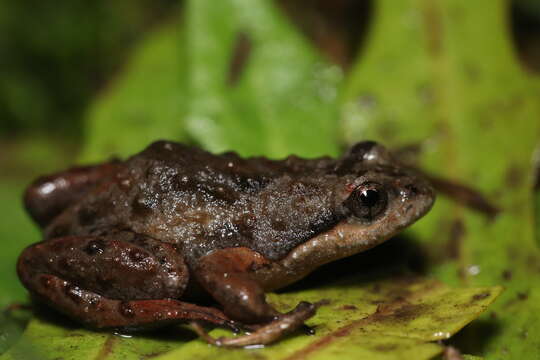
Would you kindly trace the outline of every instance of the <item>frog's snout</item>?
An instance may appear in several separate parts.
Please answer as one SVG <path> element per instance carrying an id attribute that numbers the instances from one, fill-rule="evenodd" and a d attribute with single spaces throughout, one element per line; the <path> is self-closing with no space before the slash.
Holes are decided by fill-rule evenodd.
<path id="1" fill-rule="evenodd" d="M 403 185 L 399 187 L 399 201 L 402 205 L 402 215 L 410 218 L 410 223 L 415 221 L 427 213 L 433 205 L 435 200 L 435 193 L 433 188 L 429 182 L 425 179 L 415 177 L 414 179 L 410 179 Z"/>

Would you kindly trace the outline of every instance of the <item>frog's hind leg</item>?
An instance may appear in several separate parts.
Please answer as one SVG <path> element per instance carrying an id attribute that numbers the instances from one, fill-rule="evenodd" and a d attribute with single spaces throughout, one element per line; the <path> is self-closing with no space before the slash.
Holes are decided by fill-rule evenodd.
<path id="1" fill-rule="evenodd" d="M 41 177 L 34 181 L 26 190 L 24 196 L 24 203 L 27 210 L 33 219 L 43 228 L 54 219 L 59 213 L 82 197 L 86 192 L 98 183 L 107 179 L 117 172 L 119 162 L 110 162 L 98 165 L 72 168 L 62 172 L 51 175 Z"/>
<path id="2" fill-rule="evenodd" d="M 118 329 L 125 331 L 145 330 L 172 324 L 193 321 L 200 321 L 230 328 L 239 331 L 234 321 L 229 320 L 221 311 L 213 308 L 203 307 L 173 299 L 125 300 L 111 299 L 87 290 L 77 287 L 70 282 L 52 275 L 43 274 L 37 276 L 34 288 L 40 299 L 61 312 L 91 328 L 102 329 Z"/>
<path id="3" fill-rule="evenodd" d="M 221 312 L 211 308 L 206 308 L 175 300 L 180 298 L 186 288 L 189 277 L 188 269 L 181 254 L 173 245 L 130 232 L 116 232 L 106 236 L 71 236 L 53 239 L 32 245 L 23 252 L 17 264 L 17 270 L 22 282 L 37 298 L 78 321 L 95 328 L 117 328 L 132 329 L 152 327 L 171 323 L 198 320 L 231 327 L 233 323 Z"/>

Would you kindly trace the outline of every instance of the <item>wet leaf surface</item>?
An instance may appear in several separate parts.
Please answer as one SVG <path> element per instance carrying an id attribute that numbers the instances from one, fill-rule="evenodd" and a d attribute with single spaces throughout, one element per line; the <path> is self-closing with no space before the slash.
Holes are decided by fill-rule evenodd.
<path id="1" fill-rule="evenodd" d="M 306 288 L 277 295 L 269 293 L 269 301 L 282 311 L 289 310 L 302 300 L 315 302 L 323 299 L 329 301 L 308 324 L 316 329 L 316 335 L 310 336 L 300 333 L 295 334 L 274 345 L 261 349 L 223 349 L 207 345 L 184 327 L 178 327 L 144 335 L 138 334 L 128 338 L 107 333 L 85 330 L 47 310 L 32 320 L 20 342 L 0 358 L 1 360 L 33 358 L 33 354 L 47 354 L 47 358 L 80 359 L 138 359 L 143 358 L 174 359 L 179 358 L 266 359 L 313 359 L 333 357 L 364 359 L 429 359 L 442 351 L 444 347 L 434 342 L 448 338 L 483 312 L 502 290 L 500 287 L 482 288 L 452 289 L 437 281 L 412 276 L 396 275 L 374 281 L 369 277 L 352 277 L 339 281 L 331 281 L 314 288 Z M 234 336 L 228 331 L 217 329 L 210 333 L 215 336 L 223 335 Z"/>

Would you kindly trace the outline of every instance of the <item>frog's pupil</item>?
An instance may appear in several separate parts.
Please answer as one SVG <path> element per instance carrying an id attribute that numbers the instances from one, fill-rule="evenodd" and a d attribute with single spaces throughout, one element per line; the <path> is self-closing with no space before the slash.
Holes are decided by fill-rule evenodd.
<path id="1" fill-rule="evenodd" d="M 375 190 L 364 190 L 360 195 L 360 200 L 364 206 L 370 207 L 374 207 L 378 202 L 380 198 L 379 193 Z"/>

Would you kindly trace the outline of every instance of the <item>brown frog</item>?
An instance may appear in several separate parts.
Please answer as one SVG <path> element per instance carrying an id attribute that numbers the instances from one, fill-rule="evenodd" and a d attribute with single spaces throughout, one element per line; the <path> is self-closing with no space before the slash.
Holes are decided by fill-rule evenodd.
<path id="1" fill-rule="evenodd" d="M 281 314 L 265 301 L 265 292 L 280 288 L 299 280 L 323 264 L 367 250 L 386 240 L 424 215 L 432 206 L 434 195 L 430 185 L 413 171 L 397 165 L 385 148 L 373 142 L 359 142 L 339 159 L 326 158 L 304 159 L 294 156 L 279 161 L 258 157 L 244 159 L 232 152 L 214 155 L 197 148 L 160 140 L 126 161 L 114 161 L 95 166 L 74 168 L 54 175 L 40 178 L 27 189 L 24 200 L 27 210 L 43 230 L 44 240 L 27 248 L 19 258 L 17 268 L 20 279 L 34 297 L 90 327 L 118 329 L 128 331 L 183 322 L 191 323 L 197 332 L 211 343 L 227 346 L 240 346 L 269 343 L 298 328 L 316 312 L 317 304 L 302 302 L 290 312 Z M 251 331 L 243 336 L 213 339 L 202 330 L 200 322 Z M 201 294 L 209 294 L 220 306 L 198 306 Z"/>

